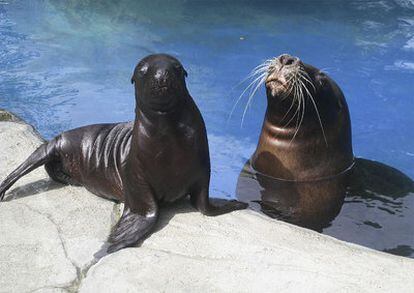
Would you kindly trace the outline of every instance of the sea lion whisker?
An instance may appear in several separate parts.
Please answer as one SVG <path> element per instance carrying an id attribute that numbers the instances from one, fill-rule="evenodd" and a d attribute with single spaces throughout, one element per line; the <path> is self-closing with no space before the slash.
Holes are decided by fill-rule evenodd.
<path id="1" fill-rule="evenodd" d="M 301 82 L 302 88 L 304 88 L 307 94 L 307 95 L 312 96 L 311 92 L 309 90 L 306 86 L 304 82 L 300 79 L 299 80 L 300 84 Z"/>
<path id="2" fill-rule="evenodd" d="M 290 146 L 291 144 L 294 140 L 299 131 L 303 121 L 304 117 L 306 104 L 303 94 L 303 91 L 301 97 L 301 102 L 303 106 L 302 108 L 302 112 L 300 121 L 298 126 L 289 144 Z"/>
<path id="3" fill-rule="evenodd" d="M 326 145 L 328 146 L 328 145 L 325 133 L 321 119 L 317 105 L 312 95 L 308 89 L 307 88 L 305 84 L 301 81 L 300 81 L 305 89 L 313 105 L 316 112 L 317 116 L 321 129 L 324 139 Z"/>
<path id="4" fill-rule="evenodd" d="M 298 89 L 298 86 L 296 81 L 295 79 L 294 86 L 293 98 L 298 104 L 298 106 L 293 117 L 291 119 L 286 125 L 288 125 L 293 118 L 295 118 L 295 117 L 299 112 L 301 105 L 300 93 Z M 297 123 L 296 126 L 294 127 L 297 127 Z"/>
<path id="5" fill-rule="evenodd" d="M 298 130 L 299 124 L 301 115 L 299 114 L 302 109 L 302 100 L 299 96 L 299 92 L 296 86 L 295 90 L 297 90 L 298 96 L 298 106 L 296 111 L 295 116 L 293 116 L 291 120 L 296 117 L 295 130 L 295 134 Z M 294 138 L 294 136 L 289 143 L 289 145 L 290 145 Z"/>
<path id="6" fill-rule="evenodd" d="M 254 68 L 253 67 L 253 71 L 260 68 L 267 67 L 273 63 L 273 61 L 271 60 L 265 60 L 265 61 Z"/>
<path id="7" fill-rule="evenodd" d="M 311 80 L 311 79 L 308 73 L 302 69 L 299 70 L 301 79 L 305 80 L 307 83 L 311 85 L 314 91 L 316 91 L 316 87 L 315 86 Z"/>
<path id="8" fill-rule="evenodd" d="M 299 128 L 302 123 L 305 111 L 306 106 L 306 102 L 302 86 L 301 85 L 301 81 L 298 77 L 297 81 L 298 87 L 300 91 L 300 98 L 302 102 L 303 107 L 302 110 L 301 120 L 299 126 Z"/>
<path id="9" fill-rule="evenodd" d="M 265 71 L 263 70 L 267 71 L 269 69 L 270 65 L 274 62 L 267 60 L 265 61 L 261 64 L 260 64 L 254 68 L 253 69 L 250 74 L 250 75 L 254 75 L 253 73 L 259 72 L 261 71 Z"/>
<path id="10" fill-rule="evenodd" d="M 321 129 L 324 139 L 326 146 L 328 146 L 327 140 L 324 129 L 319 112 L 318 107 L 317 109 L 317 105 L 313 97 L 311 96 L 309 96 L 314 107 L 317 115 L 317 119 L 318 118 Z"/>
<path id="11" fill-rule="evenodd" d="M 250 83 L 243 91 L 239 96 L 236 101 L 232 108 L 228 118 L 227 121 L 228 122 L 231 118 L 238 104 L 243 97 L 246 92 L 258 81 L 266 76 L 266 73 L 262 73 L 262 74 Z"/>
<path id="12" fill-rule="evenodd" d="M 272 64 L 270 63 L 263 63 L 259 65 L 254 68 L 251 72 L 255 72 L 257 71 L 266 69 L 267 71 L 268 67 Z"/>
<path id="13" fill-rule="evenodd" d="M 253 70 L 241 81 L 233 87 L 233 89 L 237 87 L 245 82 L 251 78 L 254 78 L 257 74 L 262 73 L 267 71 L 267 66 L 262 69 L 258 70 Z"/>
<path id="14" fill-rule="evenodd" d="M 250 108 L 251 102 L 252 101 L 255 94 L 261 85 L 265 82 L 267 73 L 266 75 L 265 73 L 262 78 L 256 85 L 254 89 L 250 94 L 244 110 L 243 113 L 241 123 L 241 127 L 242 127 L 244 120 L 245 114 L 247 113 L 247 109 Z"/>
<path id="15" fill-rule="evenodd" d="M 268 70 L 265 66 L 265 68 L 257 70 L 251 73 L 251 75 L 247 78 L 253 78 L 260 74 L 267 73 L 268 71 Z"/>
<path id="16" fill-rule="evenodd" d="M 292 90 L 294 90 L 296 83 L 296 79 L 297 72 L 294 72 L 296 73 L 292 75 L 287 82 L 288 83 L 290 84 L 287 92 L 282 100 L 286 99 L 292 92 Z M 293 107 L 294 103 L 298 100 L 297 95 L 295 90 L 294 92 L 292 102 L 289 108 L 283 117 L 280 121 L 281 122 L 283 121 L 290 112 Z M 292 117 L 283 127 L 286 127 L 293 119 L 297 113 L 298 110 L 296 110 L 296 111 Z M 295 81 L 291 83 L 289 82 L 293 80 Z"/>
<path id="17" fill-rule="evenodd" d="M 292 89 L 294 85 L 295 84 L 291 82 L 297 78 L 297 72 L 296 72 L 294 73 L 289 76 L 287 81 L 286 82 L 289 86 L 287 90 L 283 95 L 282 100 L 286 99 L 291 93 L 292 91 Z"/>
<path id="18" fill-rule="evenodd" d="M 312 96 L 311 92 L 310 91 L 303 80 L 304 80 L 312 86 L 314 90 L 315 93 L 316 91 L 316 89 L 311 81 L 306 78 L 303 73 L 305 72 L 300 72 L 299 75 L 299 79 L 298 79 L 302 86 L 304 88 L 308 95 Z M 307 74 L 306 72 L 305 74 Z"/>
<path id="19" fill-rule="evenodd" d="M 289 85 L 286 91 L 282 94 L 281 99 L 282 101 L 288 98 L 292 92 L 293 87 L 290 82 L 290 81 L 287 82 Z"/>
<path id="20" fill-rule="evenodd" d="M 242 84 L 248 80 L 248 79 L 253 78 L 258 74 L 263 72 L 268 71 L 268 67 L 269 67 L 271 63 L 270 62 L 266 63 L 268 61 L 265 61 L 261 64 L 260 64 L 251 70 L 249 74 L 241 81 L 232 88 L 232 90 Z"/>
<path id="21" fill-rule="evenodd" d="M 292 116 L 288 122 L 283 125 L 283 128 L 289 125 L 299 112 L 301 104 L 301 102 L 296 93 L 296 88 L 293 90 L 295 90 L 293 100 L 293 102 L 297 101 L 298 102 L 298 106 L 295 111 L 294 115 Z M 295 127 L 296 128 L 297 126 L 297 122 Z"/>
<path id="22" fill-rule="evenodd" d="M 308 83 L 315 89 L 315 87 L 312 81 L 311 80 L 310 76 L 304 71 L 300 71 L 301 77 L 304 80 Z"/>
<path id="23" fill-rule="evenodd" d="M 319 69 L 319 71 L 325 73 L 329 74 L 331 72 L 329 72 L 331 68 L 332 70 L 332 67 L 327 67 Z"/>
<path id="24" fill-rule="evenodd" d="M 295 95 L 294 98 L 292 100 L 291 104 L 289 108 L 283 117 L 280 121 L 281 122 L 285 121 L 284 120 L 290 112 L 292 109 L 296 100 Z M 291 120 L 288 123 L 283 126 L 284 127 L 288 125 Z"/>

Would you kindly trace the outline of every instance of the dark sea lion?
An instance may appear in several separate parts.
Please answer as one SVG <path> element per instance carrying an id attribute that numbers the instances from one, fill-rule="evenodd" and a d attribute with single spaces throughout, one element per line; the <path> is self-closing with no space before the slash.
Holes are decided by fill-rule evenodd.
<path id="1" fill-rule="evenodd" d="M 285 54 L 269 60 L 259 67 L 258 73 L 262 74 L 262 82 L 266 85 L 267 107 L 262 129 L 256 150 L 244 168 L 238 182 L 237 195 L 239 199 L 259 203 L 262 211 L 273 217 L 282 219 L 299 225 L 318 230 L 327 225 L 339 212 L 343 202 L 349 173 L 355 163 L 352 147 L 351 124 L 346 100 L 338 85 L 328 76 L 317 68 L 303 62 L 298 58 Z"/>
<path id="2" fill-rule="evenodd" d="M 213 205 L 209 199 L 210 164 L 209 151 L 205 125 L 201 115 L 186 87 L 185 78 L 187 74 L 180 62 L 175 58 L 165 54 L 149 55 L 141 60 L 136 67 L 131 82 L 135 84 L 136 116 L 133 122 L 125 123 L 90 125 L 65 132 L 39 147 L 29 158 L 8 176 L 0 185 L 0 200 L 4 197 L 5 193 L 18 179 L 43 164 L 51 178 L 60 182 L 84 186 L 96 195 L 113 200 L 125 202 L 125 207 L 121 218 L 114 228 L 109 238 L 110 245 L 107 252 L 113 252 L 128 246 L 133 246 L 151 232 L 158 217 L 160 205 L 172 202 L 189 195 L 192 205 L 202 213 L 209 216 L 214 216 L 245 208 L 247 204 L 236 201 L 217 200 L 218 205 Z"/>

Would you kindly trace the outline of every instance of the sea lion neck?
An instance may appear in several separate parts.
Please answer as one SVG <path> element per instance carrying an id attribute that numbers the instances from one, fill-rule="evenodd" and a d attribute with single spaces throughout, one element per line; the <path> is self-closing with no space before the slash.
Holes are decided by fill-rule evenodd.
<path id="1" fill-rule="evenodd" d="M 273 101 L 269 101 L 265 114 L 264 121 L 275 129 L 284 133 L 288 132 L 290 130 L 294 130 L 296 125 L 296 118 L 298 114 L 296 110 L 297 106 L 291 102 L 289 98 L 285 100 Z"/>
<path id="2" fill-rule="evenodd" d="M 261 131 L 264 131 L 271 137 L 278 140 L 289 140 L 294 136 L 295 130 L 295 126 L 285 125 L 286 123 L 281 122 L 282 118 L 274 115 L 273 114 L 271 110 L 267 109 L 265 115 L 263 125 L 263 130 Z"/>

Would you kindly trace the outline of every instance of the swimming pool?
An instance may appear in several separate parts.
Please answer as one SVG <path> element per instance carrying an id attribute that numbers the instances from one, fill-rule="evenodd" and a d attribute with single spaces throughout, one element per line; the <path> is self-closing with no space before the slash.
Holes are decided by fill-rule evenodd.
<path id="1" fill-rule="evenodd" d="M 133 86 L 129 83 L 132 71 L 138 60 L 149 53 L 164 52 L 177 56 L 188 71 L 188 88 L 204 116 L 208 132 L 212 165 L 211 195 L 223 197 L 233 197 L 240 170 L 255 148 L 260 131 L 266 104 L 263 88 L 259 91 L 241 126 L 241 120 L 246 100 L 242 100 L 229 120 L 229 115 L 235 101 L 247 84 L 239 84 L 256 65 L 266 59 L 286 52 L 298 56 L 303 60 L 325 70 L 340 85 L 346 96 L 351 113 L 354 151 L 357 156 L 382 162 L 397 169 L 414 178 L 414 95 L 414 2 L 409 0 L 381 1 L 298 1 L 294 3 L 247 1 L 167 1 L 153 1 L 146 3 L 131 0 L 114 3 L 110 1 L 22 1 L 0 0 L 0 107 L 14 112 L 35 126 L 46 139 L 64 130 L 87 124 L 132 120 L 134 113 Z M 409 246 L 407 256 L 413 255 L 414 236 L 407 235 L 410 242 L 399 244 Z M 410 200 L 405 207 L 413 215 L 414 201 Z M 414 216 L 403 221 L 410 227 L 414 225 Z M 395 244 L 387 244 L 377 249 L 392 249 Z"/>

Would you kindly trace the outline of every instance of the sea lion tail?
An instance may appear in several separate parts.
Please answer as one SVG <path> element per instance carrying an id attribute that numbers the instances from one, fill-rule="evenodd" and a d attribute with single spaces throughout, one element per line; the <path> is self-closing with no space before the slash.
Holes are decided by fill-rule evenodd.
<path id="1" fill-rule="evenodd" d="M 37 168 L 52 160 L 55 148 L 55 139 L 50 142 L 45 143 L 40 146 L 19 166 L 3 180 L 0 185 L 0 201 L 2 201 L 4 197 L 7 190 L 19 179 L 23 176 L 27 174 Z"/>

